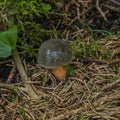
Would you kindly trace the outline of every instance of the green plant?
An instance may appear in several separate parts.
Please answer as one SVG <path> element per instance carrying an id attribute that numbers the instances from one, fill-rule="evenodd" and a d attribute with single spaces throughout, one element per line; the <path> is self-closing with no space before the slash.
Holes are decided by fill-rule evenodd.
<path id="1" fill-rule="evenodd" d="M 17 24 L 17 25 L 19 32 L 19 37 L 17 42 L 19 46 L 25 46 L 27 52 L 30 53 L 30 56 L 35 57 L 35 52 L 34 48 L 39 47 L 39 46 L 41 42 L 45 37 L 53 35 L 53 31 L 48 28 L 45 28 L 43 25 L 44 20 L 42 19 L 47 19 L 52 9 L 52 7 L 50 3 L 44 2 L 41 0 L 15 0 L 17 1 L 4 0 L 4 1 L 0 3 L 0 22 L 4 21 L 8 26 L 11 26 L 13 24 Z M 6 50 L 11 48 L 9 47 Z M 10 51 L 9 49 L 8 51 Z M 7 57 L 6 55 L 5 57 Z"/>
<path id="2" fill-rule="evenodd" d="M 18 0 L 14 1 L 8 0 L 4 0 L 4 1 L 0 3 L 0 19 L 1 17 L 0 21 L 3 21 L 10 26 L 13 24 L 16 24 L 18 28 L 19 35 L 18 35 L 19 37 L 17 41 L 17 47 L 19 47 L 19 50 L 23 52 L 24 51 L 28 53 L 29 55 L 29 57 L 36 58 L 36 53 L 41 43 L 46 40 L 54 37 L 55 29 L 52 29 L 50 23 L 49 23 L 53 17 L 59 16 L 62 17 L 67 16 L 63 13 L 57 13 L 53 8 L 61 6 L 57 4 L 60 3 L 55 0 L 48 1 L 36 0 Z M 63 3 L 60 4 L 63 5 Z M 24 50 L 23 48 L 24 46 Z M 59 35 L 60 37 L 60 34 Z"/>
<path id="3" fill-rule="evenodd" d="M 84 115 L 80 115 L 78 119 L 79 120 L 86 120 L 88 118 Z"/>
<path id="4" fill-rule="evenodd" d="M 97 41 L 93 41 L 91 40 L 89 44 L 83 41 L 79 42 L 79 44 L 75 42 L 76 43 L 71 44 L 71 46 L 73 53 L 76 58 L 81 58 L 82 56 L 86 56 L 91 57 L 92 56 L 99 57 L 98 53 L 99 47 L 97 43 L 95 42 Z"/>
<path id="5" fill-rule="evenodd" d="M 22 115 L 24 119 L 25 120 L 26 120 L 26 113 L 25 115 L 26 112 L 24 107 L 20 107 L 19 110 L 19 111 Z"/>
<path id="6" fill-rule="evenodd" d="M 71 65 L 67 65 L 66 68 L 67 72 L 69 76 L 75 76 L 75 70 Z"/>
<path id="7" fill-rule="evenodd" d="M 17 67 L 21 77 L 23 81 L 30 81 L 30 80 L 27 75 L 24 68 L 19 56 L 19 55 L 16 49 L 16 42 L 18 38 L 17 35 L 18 34 L 17 30 L 17 26 L 14 26 L 0 33 L 0 51 L 1 49 L 0 53 L 0 57 L 5 58 L 11 55 L 13 49 L 14 56 L 13 56 L 15 60 L 16 64 Z M 26 89 L 24 89 L 25 92 L 29 94 L 30 97 L 35 98 L 39 98 L 38 96 L 32 88 L 30 84 L 26 85 L 28 84 L 24 84 Z"/>
<path id="8" fill-rule="evenodd" d="M 0 33 L 0 56 L 1 58 L 5 58 L 11 55 L 12 51 L 12 50 L 16 48 L 17 36 L 17 26 L 14 26 L 12 27 L 7 30 Z"/>
<path id="9" fill-rule="evenodd" d="M 20 108 L 19 109 L 20 113 L 25 113 L 25 109 L 22 107 Z"/>

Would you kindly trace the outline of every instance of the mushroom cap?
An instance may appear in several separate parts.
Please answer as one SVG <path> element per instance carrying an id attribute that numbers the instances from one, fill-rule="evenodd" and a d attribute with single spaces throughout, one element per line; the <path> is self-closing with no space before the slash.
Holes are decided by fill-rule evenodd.
<path id="1" fill-rule="evenodd" d="M 52 39 L 45 41 L 40 47 L 38 53 L 38 61 L 41 66 L 47 68 L 55 68 L 55 67 L 67 64 L 71 60 L 72 56 L 72 52 L 69 45 L 64 41 L 60 39 Z"/>

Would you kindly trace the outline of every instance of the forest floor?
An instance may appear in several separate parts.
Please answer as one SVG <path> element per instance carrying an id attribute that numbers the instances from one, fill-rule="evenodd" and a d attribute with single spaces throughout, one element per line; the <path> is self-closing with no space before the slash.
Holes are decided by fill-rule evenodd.
<path id="1" fill-rule="evenodd" d="M 16 66 L 13 56 L 8 58 L 0 60 L 0 119 L 3 120 L 120 120 L 120 4 L 119 0 L 100 1 L 88 0 L 84 1 L 78 0 L 69 2 L 66 0 L 66 2 L 61 1 L 61 6 L 55 9 L 56 13 L 68 14 L 72 14 L 69 16 L 55 16 L 51 14 L 46 21 L 44 18 L 39 21 L 43 23 L 42 26 L 44 28 L 51 28 L 54 32 L 54 38 L 60 37 L 65 39 L 71 47 L 73 54 L 73 58 L 70 63 L 66 67 L 68 73 L 68 78 L 64 81 L 60 81 L 56 79 L 50 70 L 43 68 L 36 62 L 37 60 L 27 54 L 20 54 L 20 57 L 25 70 L 30 81 L 23 81 L 20 73 Z M 25 84 L 30 84 L 32 88 L 36 93 L 40 97 L 35 99 L 31 98 L 28 94 L 24 92 L 24 88 L 20 89 L 18 88 L 24 87 Z"/>

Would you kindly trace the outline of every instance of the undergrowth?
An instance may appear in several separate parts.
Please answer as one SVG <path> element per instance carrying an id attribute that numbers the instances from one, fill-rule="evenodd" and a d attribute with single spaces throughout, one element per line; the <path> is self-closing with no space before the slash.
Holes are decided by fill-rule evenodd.
<path id="1" fill-rule="evenodd" d="M 42 42 L 54 36 L 54 30 L 52 29 L 47 25 L 45 25 L 45 22 L 49 20 L 49 16 L 52 14 L 57 14 L 52 12 L 53 7 L 58 6 L 59 6 L 59 4 L 55 4 L 56 2 L 54 1 L 50 3 L 48 2 L 44 2 L 41 0 L 20 0 L 14 1 L 8 0 L 4 0 L 0 5 L 0 19 L 1 17 L 0 23 L 2 24 L 1 28 L 1 32 L 2 31 L 12 26 L 13 25 L 17 25 L 18 27 L 19 38 L 17 43 L 17 47 L 24 52 L 28 51 L 27 52 L 31 57 L 35 57 L 37 52 L 38 48 Z"/>

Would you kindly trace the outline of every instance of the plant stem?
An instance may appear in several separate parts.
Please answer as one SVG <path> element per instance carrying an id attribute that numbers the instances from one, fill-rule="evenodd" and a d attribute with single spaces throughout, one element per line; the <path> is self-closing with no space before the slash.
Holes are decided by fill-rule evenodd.
<path id="1" fill-rule="evenodd" d="M 16 49 L 14 52 L 15 53 L 17 53 L 14 57 L 16 64 L 18 70 L 20 74 L 22 80 L 26 82 L 30 81 L 30 79 L 27 75 L 24 68 L 19 55 Z M 38 99 L 39 97 L 35 91 L 33 89 L 31 85 L 32 84 L 25 84 L 25 89 L 24 89 L 27 94 L 33 99 Z"/>

